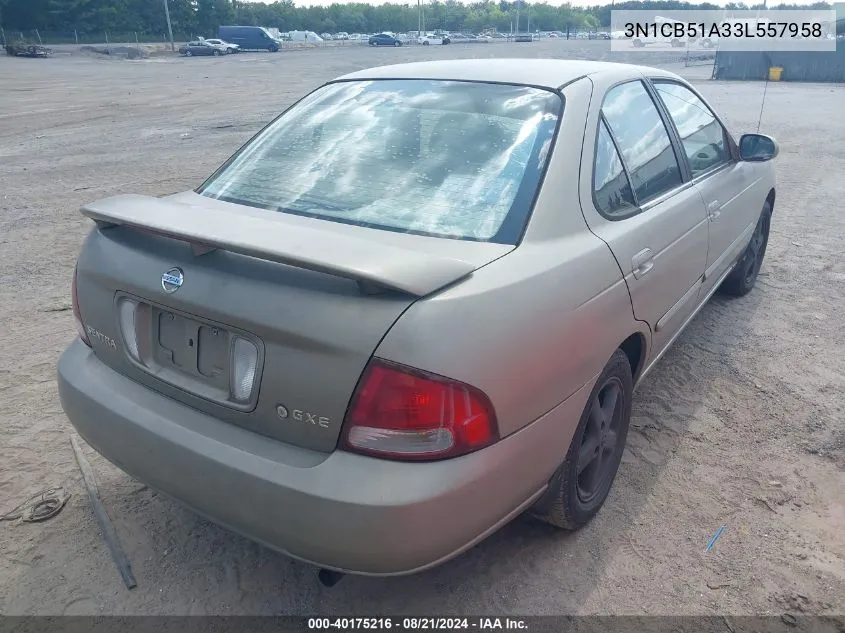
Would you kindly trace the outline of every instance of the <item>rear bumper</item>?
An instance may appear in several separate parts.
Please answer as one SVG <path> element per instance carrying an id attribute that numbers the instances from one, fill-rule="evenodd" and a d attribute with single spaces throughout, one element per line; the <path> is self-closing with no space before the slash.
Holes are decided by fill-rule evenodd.
<path id="1" fill-rule="evenodd" d="M 543 418 L 492 446 L 474 454 L 440 462 L 422 464 L 392 462 L 339 451 L 328 454 L 293 447 L 218 420 L 161 395 L 111 370 L 78 339 L 63 353 L 57 369 L 61 405 L 80 435 L 97 451 L 127 473 L 177 499 L 209 519 L 273 549 L 315 565 L 346 572 L 373 575 L 410 574 L 446 561 L 486 537 L 530 505 L 564 456 L 580 414 L 584 388 Z"/>

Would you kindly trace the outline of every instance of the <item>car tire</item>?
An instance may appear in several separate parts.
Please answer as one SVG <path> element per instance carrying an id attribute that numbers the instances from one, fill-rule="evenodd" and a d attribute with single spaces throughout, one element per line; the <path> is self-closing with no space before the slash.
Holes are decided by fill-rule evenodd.
<path id="1" fill-rule="evenodd" d="M 752 290 L 756 282 L 765 254 L 768 242 L 771 220 L 772 209 L 771 202 L 767 200 L 760 215 L 754 232 L 749 243 L 738 260 L 734 269 L 722 283 L 719 289 L 720 293 L 736 297 L 744 296 Z"/>
<path id="2" fill-rule="evenodd" d="M 630 422 L 633 387 L 632 371 L 628 357 L 621 349 L 616 349 L 593 387 L 564 461 L 552 477 L 546 492 L 530 511 L 533 516 L 558 528 L 575 531 L 590 521 L 599 511 L 607 497 L 619 467 L 624 449 Z M 616 434 L 612 449 L 607 446 L 611 431 Z"/>
<path id="3" fill-rule="evenodd" d="M 213 56 L 220 56 L 220 51 L 218 50 L 214 50 L 212 53 Z"/>
<path id="4" fill-rule="evenodd" d="M 394 46 L 397 47 L 401 46 L 401 42 L 398 41 L 394 43 Z"/>
<path id="5" fill-rule="evenodd" d="M 423 44 L 425 46 L 429 46 L 430 44 L 430 42 L 428 41 L 424 41 Z"/>
<path id="6" fill-rule="evenodd" d="M 184 55 L 187 57 L 191 57 L 193 55 L 191 51 L 189 50 L 184 53 Z"/>
<path id="7" fill-rule="evenodd" d="M 636 39 L 634 40 L 633 41 L 633 46 L 639 48 L 643 47 L 646 45 L 640 39 Z"/>

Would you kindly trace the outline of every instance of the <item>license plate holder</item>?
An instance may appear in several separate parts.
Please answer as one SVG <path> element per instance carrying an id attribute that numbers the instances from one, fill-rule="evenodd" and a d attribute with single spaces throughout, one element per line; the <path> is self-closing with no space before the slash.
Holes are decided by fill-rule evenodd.
<path id="1" fill-rule="evenodd" d="M 153 357 L 156 363 L 162 367 L 175 370 L 228 392 L 229 386 L 229 358 L 230 336 L 228 330 L 201 322 L 168 310 L 153 307 Z"/>

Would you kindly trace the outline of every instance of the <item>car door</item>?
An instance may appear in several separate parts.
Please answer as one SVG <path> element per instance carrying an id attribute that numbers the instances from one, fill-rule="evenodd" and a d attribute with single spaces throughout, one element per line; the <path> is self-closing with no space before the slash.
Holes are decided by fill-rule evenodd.
<path id="1" fill-rule="evenodd" d="M 646 82 L 639 79 L 596 90 L 601 97 L 593 100 L 582 161 L 581 200 L 589 228 L 611 248 L 627 283 L 636 318 L 648 323 L 653 333 L 652 349 L 655 356 L 666 347 L 696 308 L 707 255 L 708 241 L 708 222 L 703 202 L 698 192 L 688 181 L 688 174 L 675 140 Z M 590 177 L 583 176 L 586 167 L 591 169 Z"/>
<path id="2" fill-rule="evenodd" d="M 651 82 L 676 129 L 690 168 L 692 182 L 701 195 L 706 207 L 710 224 L 708 252 L 702 291 L 706 293 L 718 284 L 745 246 L 761 211 L 761 198 L 756 186 L 760 181 L 753 164 L 739 161 L 736 145 L 725 127 L 704 100 L 691 87 L 674 80 L 653 77 Z"/>

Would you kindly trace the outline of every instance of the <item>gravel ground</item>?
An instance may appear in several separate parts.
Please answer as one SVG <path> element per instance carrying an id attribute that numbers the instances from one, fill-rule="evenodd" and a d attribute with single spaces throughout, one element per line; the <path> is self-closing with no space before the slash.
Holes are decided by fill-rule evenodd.
<path id="1" fill-rule="evenodd" d="M 845 609 L 845 434 L 841 395 L 845 390 L 845 341 L 841 327 L 845 304 L 845 178 L 845 121 L 842 117 L 843 85 L 770 84 L 761 127 L 780 139 L 779 188 L 768 255 L 755 290 L 743 300 L 713 299 L 637 391 L 628 450 L 606 507 L 585 530 L 569 535 L 521 518 L 460 558 L 427 573 L 396 579 L 348 578 L 331 590 L 317 584 L 313 568 L 287 559 L 200 519 L 134 481 L 88 450 L 103 498 L 133 565 L 139 587 L 126 591 L 97 529 L 68 440 L 72 429 L 60 408 L 55 381 L 56 358 L 75 335 L 68 294 L 75 256 L 90 225 L 76 211 L 83 202 L 123 192 L 161 195 L 194 187 L 265 122 L 299 96 L 336 75 L 364 67 L 414 59 L 505 56 L 611 58 L 606 42 L 557 42 L 389 49 L 363 47 L 205 58 L 128 61 L 74 54 L 43 60 L 0 58 L 0 448 L 0 514 L 44 487 L 62 485 L 74 494 L 62 513 L 45 523 L 0 523 L 0 614 L 394 614 L 398 613 L 601 614 L 842 614 Z M 669 53 L 643 53 L 625 60 L 662 65 L 689 76 L 723 113 L 735 133 L 755 130 L 764 84 L 709 82 L 710 67 L 685 68 Z M 704 553 L 705 545 L 720 525 L 728 525 L 712 552 Z"/>

